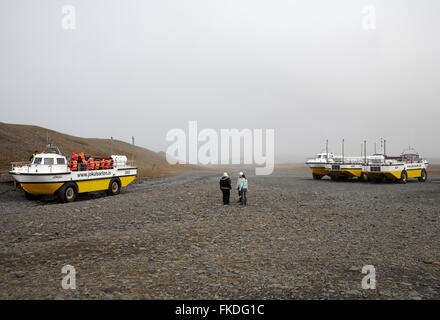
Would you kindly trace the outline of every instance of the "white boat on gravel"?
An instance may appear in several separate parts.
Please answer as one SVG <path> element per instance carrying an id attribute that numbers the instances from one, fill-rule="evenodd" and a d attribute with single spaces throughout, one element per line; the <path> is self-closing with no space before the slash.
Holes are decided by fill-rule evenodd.
<path id="1" fill-rule="evenodd" d="M 72 163 L 67 160 L 65 156 L 54 153 L 42 153 L 35 156 L 31 162 L 16 162 L 12 163 L 12 169 L 9 173 L 21 186 L 25 193 L 26 198 L 33 199 L 40 195 L 57 195 L 61 202 L 69 202 L 74 201 L 78 193 L 81 193 L 105 190 L 109 196 L 119 194 L 121 188 L 126 186 L 132 182 L 137 176 L 137 168 L 133 162 L 128 161 L 126 156 L 122 155 L 113 155 L 108 159 L 100 161 L 106 165 L 92 167 L 92 161 L 90 161 L 90 167 L 87 162 L 82 165 L 78 165 L 72 166 Z"/>

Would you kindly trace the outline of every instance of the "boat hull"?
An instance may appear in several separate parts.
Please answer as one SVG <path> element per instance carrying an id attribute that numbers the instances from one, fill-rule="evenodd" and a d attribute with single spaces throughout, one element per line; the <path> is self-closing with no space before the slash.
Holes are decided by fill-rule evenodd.
<path id="1" fill-rule="evenodd" d="M 18 182 L 25 191 L 33 195 L 46 195 L 55 194 L 66 182 L 71 182 L 76 184 L 78 193 L 108 190 L 110 182 L 113 178 L 119 178 L 121 187 L 125 187 L 137 178 L 137 168 L 120 168 L 118 169 L 111 169 L 107 170 L 68 172 L 53 173 L 49 174 L 45 173 L 22 173 L 10 172 L 13 178 Z"/>
<path id="2" fill-rule="evenodd" d="M 422 170 L 426 170 L 427 166 L 423 163 L 419 163 L 417 164 L 412 164 L 374 165 L 364 166 L 363 171 L 369 178 L 374 179 L 384 178 L 389 179 L 401 179 L 403 170 L 407 173 L 407 178 L 418 178 L 422 176 Z"/>
<path id="3" fill-rule="evenodd" d="M 324 176 L 329 174 L 330 170 L 327 168 L 325 163 L 306 163 L 311 170 L 313 174 L 321 176 Z"/>
<path id="4" fill-rule="evenodd" d="M 348 178 L 354 177 L 358 178 L 361 177 L 362 171 L 362 165 L 358 164 L 329 164 L 328 163 L 327 168 L 329 170 L 329 174 L 334 176 L 341 177 L 350 177 Z"/>

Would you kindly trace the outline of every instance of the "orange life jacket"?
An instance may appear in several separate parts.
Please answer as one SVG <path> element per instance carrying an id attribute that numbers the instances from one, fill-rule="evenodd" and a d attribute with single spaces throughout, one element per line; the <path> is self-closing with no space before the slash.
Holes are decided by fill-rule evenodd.
<path id="1" fill-rule="evenodd" d="M 101 162 L 99 160 L 95 160 L 95 170 L 101 169 L 100 168 Z"/>
<path id="2" fill-rule="evenodd" d="M 88 162 L 88 166 L 89 170 L 94 170 L 95 168 L 95 164 L 94 160 L 89 160 Z"/>
<path id="3" fill-rule="evenodd" d="M 110 165 L 109 160 L 104 160 L 104 169 L 109 169 Z"/>
<path id="4" fill-rule="evenodd" d="M 72 160 L 71 167 L 70 166 L 71 171 L 76 171 L 78 170 L 77 165 L 77 160 Z"/>
<path id="5" fill-rule="evenodd" d="M 87 168 L 87 161 L 86 161 L 84 153 L 80 153 L 79 155 L 81 158 L 82 162 L 81 167 L 80 169 L 82 170 L 86 170 Z"/>

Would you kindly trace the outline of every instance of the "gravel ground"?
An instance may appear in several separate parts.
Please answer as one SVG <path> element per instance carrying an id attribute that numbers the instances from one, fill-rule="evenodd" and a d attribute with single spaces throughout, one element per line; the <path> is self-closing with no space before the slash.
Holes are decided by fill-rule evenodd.
<path id="1" fill-rule="evenodd" d="M 407 184 L 316 181 L 311 179 L 310 172 L 279 171 L 270 176 L 249 176 L 248 207 L 238 205 L 236 192 L 232 192 L 232 203 L 228 206 L 222 206 L 217 174 L 212 172 L 191 172 L 172 178 L 137 181 L 128 187 L 118 196 L 106 197 L 102 193 L 83 195 L 74 203 L 60 204 L 48 197 L 34 202 L 26 200 L 22 193 L 5 184 L 0 184 L 0 299 L 220 299 L 440 299 L 440 180 L 431 179 L 424 183 L 412 181 Z M 76 290 L 61 289 L 61 268 L 68 264 L 73 265 L 77 271 Z M 361 286 L 363 265 L 375 265 L 377 290 L 364 290 Z"/>

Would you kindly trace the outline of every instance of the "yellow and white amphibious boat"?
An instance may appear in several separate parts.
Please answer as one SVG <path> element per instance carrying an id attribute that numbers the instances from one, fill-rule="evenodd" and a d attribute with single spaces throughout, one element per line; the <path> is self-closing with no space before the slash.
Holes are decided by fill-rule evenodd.
<path id="1" fill-rule="evenodd" d="M 114 195 L 119 194 L 121 188 L 125 187 L 133 181 L 137 176 L 137 168 L 134 164 L 127 160 L 127 156 L 115 155 L 111 155 L 112 164 L 105 169 L 103 168 L 91 170 L 86 166 L 81 170 L 77 171 L 73 171 L 65 156 L 53 153 L 42 153 L 36 155 L 30 163 L 12 163 L 12 170 L 9 172 L 12 176 L 21 186 L 25 193 L 26 198 L 33 199 L 40 195 L 57 195 L 61 202 L 69 202 L 74 201 L 78 193 L 83 193 L 97 191 L 106 191 L 108 195 Z"/>
<path id="2" fill-rule="evenodd" d="M 341 179 L 343 180 L 355 177 L 360 178 L 362 174 L 363 162 L 362 157 L 350 157 L 335 156 L 333 159 L 333 163 L 326 164 L 326 168 L 329 172 L 328 174 L 332 180 L 337 180 Z"/>
<path id="3" fill-rule="evenodd" d="M 362 174 L 365 174 L 369 179 L 376 180 L 386 179 L 391 180 L 396 180 L 402 183 L 406 183 L 409 178 L 416 178 L 421 182 L 425 182 L 428 176 L 427 175 L 428 161 L 422 159 L 416 151 L 410 148 L 397 157 L 392 157 L 381 154 L 382 155 L 377 155 L 369 156 L 367 162 L 363 165 Z"/>
<path id="4" fill-rule="evenodd" d="M 333 153 L 318 153 L 316 157 L 317 158 L 306 160 L 306 164 L 312 171 L 312 175 L 314 180 L 319 180 L 323 177 L 329 174 L 331 170 L 331 166 L 334 162 L 334 157 Z"/>

